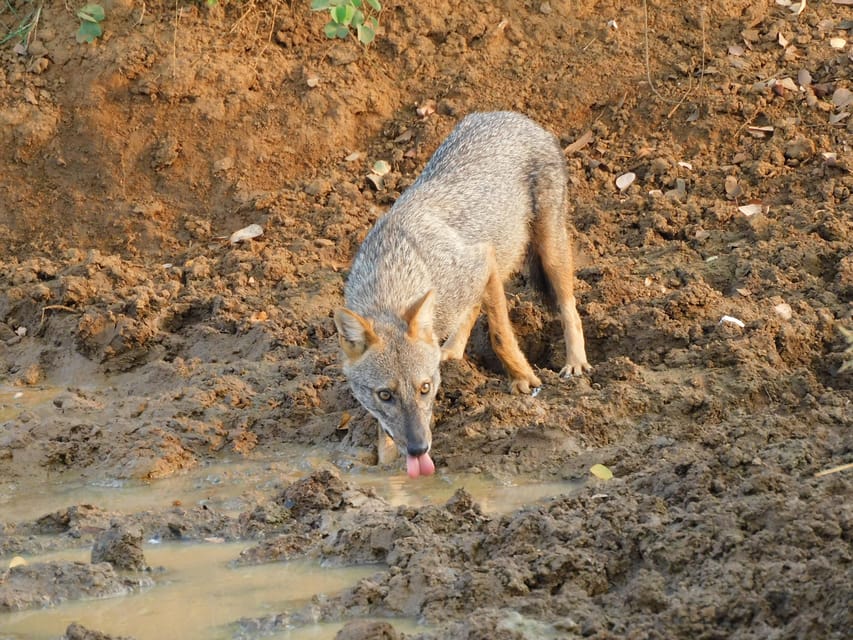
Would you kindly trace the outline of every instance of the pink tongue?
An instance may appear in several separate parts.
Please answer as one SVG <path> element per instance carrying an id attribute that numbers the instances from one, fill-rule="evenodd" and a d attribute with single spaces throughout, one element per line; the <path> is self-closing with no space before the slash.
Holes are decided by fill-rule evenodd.
<path id="1" fill-rule="evenodd" d="M 418 457 L 407 455 L 407 472 L 410 478 L 415 478 L 421 475 L 429 475 L 433 474 L 435 470 L 435 466 L 428 453 L 426 453 Z"/>

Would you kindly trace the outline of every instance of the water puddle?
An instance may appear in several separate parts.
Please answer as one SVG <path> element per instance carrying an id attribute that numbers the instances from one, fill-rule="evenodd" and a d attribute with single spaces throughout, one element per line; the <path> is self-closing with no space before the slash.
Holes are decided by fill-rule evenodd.
<path id="1" fill-rule="evenodd" d="M 420 506 L 427 504 L 443 505 L 458 489 L 465 489 L 481 507 L 484 512 L 500 514 L 512 512 L 526 505 L 579 490 L 583 483 L 566 481 L 544 482 L 522 477 L 509 481 L 501 481 L 483 474 L 449 473 L 438 472 L 433 476 L 410 479 L 403 473 L 397 475 L 363 474 L 346 478 L 357 485 L 372 488 L 376 493 L 395 506 L 405 505 Z"/>
<path id="2" fill-rule="evenodd" d="M 94 481 L 68 474 L 56 474 L 41 481 L 30 480 L 24 485 L 0 486 L 0 512 L 4 521 L 15 522 L 30 520 L 72 505 L 91 504 L 106 510 L 128 513 L 167 508 L 177 503 L 187 506 L 200 505 L 234 516 L 251 507 L 260 499 L 267 498 L 288 484 L 314 471 L 328 466 L 328 459 L 315 449 L 292 453 L 293 458 L 259 461 L 221 461 L 195 469 L 183 475 L 150 482 L 124 480 Z M 441 473 L 411 481 L 402 470 L 396 474 L 383 470 L 378 472 L 342 473 L 343 480 L 353 485 L 371 489 L 394 506 L 407 505 L 444 504 L 460 487 L 468 491 L 486 512 L 507 513 L 528 504 L 575 491 L 582 483 L 564 482 L 543 482 L 520 477 L 508 483 L 483 474 Z"/>
<path id="3" fill-rule="evenodd" d="M 13 419 L 26 410 L 31 411 L 47 410 L 52 400 L 62 392 L 62 388 L 54 387 L 14 387 L 0 384 L 0 423 Z"/>
<path id="4" fill-rule="evenodd" d="M 146 561 L 153 567 L 164 567 L 164 572 L 153 572 L 156 586 L 131 596 L 73 602 L 52 608 L 0 614 L 0 637 L 4 640 L 45 640 L 60 637 L 72 622 L 113 635 L 133 636 L 137 640 L 158 640 L 165 637 L 186 640 L 225 640 L 233 637 L 234 629 L 228 625 L 242 618 L 263 616 L 297 609 L 316 594 L 333 594 L 383 569 L 379 566 L 325 568 L 314 562 L 306 561 L 235 567 L 229 565 L 248 544 L 229 543 L 225 544 L 179 544 L 147 545 L 145 549 Z M 343 624 L 321 624 L 286 630 L 278 634 L 263 637 L 293 640 L 323 640 L 333 638 Z M 89 549 L 52 553 L 29 559 L 29 562 L 57 560 L 89 562 Z M 414 621 L 393 620 L 392 624 L 400 631 L 415 631 Z"/>

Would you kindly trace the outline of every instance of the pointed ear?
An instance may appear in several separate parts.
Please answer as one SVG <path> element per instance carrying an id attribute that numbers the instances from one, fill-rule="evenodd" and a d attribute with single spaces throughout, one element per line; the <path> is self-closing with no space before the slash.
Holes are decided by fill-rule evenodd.
<path id="1" fill-rule="evenodd" d="M 421 298 L 412 304 L 405 312 L 402 317 L 408 326 L 407 334 L 409 338 L 422 340 L 426 342 L 435 343 L 435 337 L 433 331 L 434 303 L 434 290 L 430 290 Z"/>
<path id="2" fill-rule="evenodd" d="M 358 358 L 371 346 L 377 343 L 379 339 L 373 328 L 372 323 L 349 309 L 340 308 L 335 311 L 334 320 L 339 336 L 339 341 L 344 354 L 348 360 L 354 360 Z"/>

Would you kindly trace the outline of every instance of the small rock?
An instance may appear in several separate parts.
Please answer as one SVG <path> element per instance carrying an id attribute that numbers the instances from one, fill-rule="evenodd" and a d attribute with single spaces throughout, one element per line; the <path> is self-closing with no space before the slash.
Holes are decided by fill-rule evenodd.
<path id="1" fill-rule="evenodd" d="M 306 194 L 312 196 L 324 195 L 331 190 L 331 186 L 329 182 L 325 180 L 315 180 L 305 185 L 303 189 Z"/>
<path id="2" fill-rule="evenodd" d="M 47 52 L 47 49 L 43 43 L 39 40 L 33 40 L 29 45 L 27 50 L 28 54 L 34 57 L 44 56 Z"/>
<path id="3" fill-rule="evenodd" d="M 95 564 L 108 561 L 116 570 L 143 571 L 147 569 L 142 548 L 142 530 L 125 527 L 114 522 L 110 528 L 98 537 L 93 547 L 91 555 L 91 562 Z"/>
<path id="4" fill-rule="evenodd" d="M 814 143 L 811 139 L 803 137 L 799 137 L 790 141 L 785 144 L 784 152 L 785 158 L 800 162 L 809 158 L 815 154 L 815 147 Z"/>
<path id="5" fill-rule="evenodd" d="M 127 636 L 113 636 L 105 634 L 101 632 L 88 629 L 77 623 L 72 623 L 67 628 L 62 640 L 135 640 L 131 637 Z"/>
<path id="6" fill-rule="evenodd" d="M 400 635 L 390 623 L 382 621 L 375 621 L 358 620 L 348 622 L 336 635 L 334 640 L 399 640 Z"/>

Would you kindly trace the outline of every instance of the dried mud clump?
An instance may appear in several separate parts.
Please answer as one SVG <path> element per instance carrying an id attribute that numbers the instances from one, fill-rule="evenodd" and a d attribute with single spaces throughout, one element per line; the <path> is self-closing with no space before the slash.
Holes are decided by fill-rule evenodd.
<path id="1" fill-rule="evenodd" d="M 113 523 L 110 528 L 99 536 L 96 540 L 91 553 L 91 563 L 96 564 L 102 562 L 106 562 L 112 565 L 116 570 L 135 571 L 143 571 L 148 569 L 142 547 L 142 532 L 138 529 L 131 529 L 118 523 Z"/>

